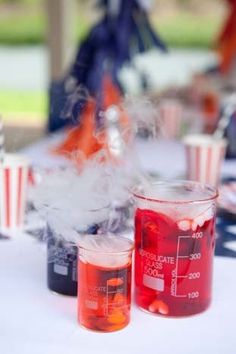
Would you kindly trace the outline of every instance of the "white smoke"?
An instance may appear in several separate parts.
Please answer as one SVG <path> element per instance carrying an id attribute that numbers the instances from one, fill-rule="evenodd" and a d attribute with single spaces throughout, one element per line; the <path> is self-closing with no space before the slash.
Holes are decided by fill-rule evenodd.
<path id="1" fill-rule="evenodd" d="M 105 157 L 105 152 L 101 152 L 94 157 L 84 163 L 83 167 L 80 169 L 76 166 L 63 169 L 59 169 L 42 174 L 41 182 L 31 190 L 31 196 L 34 206 L 43 218 L 48 222 L 50 229 L 54 231 L 56 237 L 69 242 L 77 242 L 80 233 L 84 233 L 93 225 L 104 223 L 106 229 L 110 231 L 114 227 L 118 228 L 120 222 L 124 223 L 128 220 L 121 220 L 119 214 L 116 209 L 122 207 L 128 207 L 130 198 L 130 189 L 133 184 L 137 182 L 139 173 L 134 170 L 130 164 L 129 158 L 121 164 L 104 161 L 100 161 Z"/>
<path id="2" fill-rule="evenodd" d="M 161 126 L 161 121 L 159 112 L 158 108 L 156 104 L 152 102 L 150 98 L 145 96 L 141 96 L 139 97 L 127 97 L 124 101 L 123 105 L 129 116 L 132 122 L 133 128 L 136 133 L 141 131 L 146 130 L 148 136 L 156 138 L 159 134 Z"/>
<path id="3" fill-rule="evenodd" d="M 86 232 L 91 226 L 105 222 L 108 231 L 119 227 L 120 223 L 131 225 L 131 220 L 124 220 L 131 217 L 125 208 L 130 209 L 130 191 L 133 186 L 140 183 L 148 186 L 150 178 L 143 172 L 135 149 L 134 138 L 139 128 L 144 126 L 155 137 L 160 124 L 156 106 L 146 97 L 139 99 L 126 99 L 118 110 L 113 106 L 105 112 L 102 112 L 107 120 L 107 135 L 116 138 L 115 144 L 108 142 L 119 154 L 112 159 L 106 148 L 87 160 L 81 151 L 75 151 L 72 155 L 75 159 L 76 163 L 63 169 L 55 169 L 50 172 L 41 173 L 41 182 L 31 190 L 31 197 L 35 207 L 46 220 L 57 237 L 68 242 L 77 242 L 80 233 Z M 123 128 L 119 126 L 119 115 L 126 111 L 131 123 Z M 119 215 L 121 208 L 124 216 Z"/>

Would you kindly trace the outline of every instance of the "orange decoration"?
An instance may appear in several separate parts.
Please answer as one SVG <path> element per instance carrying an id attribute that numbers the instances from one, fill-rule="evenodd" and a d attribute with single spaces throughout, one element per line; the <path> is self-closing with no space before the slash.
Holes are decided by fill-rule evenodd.
<path id="1" fill-rule="evenodd" d="M 226 0 L 229 4 L 230 8 L 228 17 L 219 37 L 217 41 L 217 50 L 219 53 L 221 60 L 220 68 L 223 74 L 229 72 L 236 57 L 236 0 Z"/>
<path id="2" fill-rule="evenodd" d="M 107 283 L 108 286 L 115 286 L 113 287 L 119 286 L 123 284 L 123 280 L 120 278 L 112 278 L 108 280 Z"/>
<path id="3" fill-rule="evenodd" d="M 75 127 L 68 130 L 67 136 L 64 142 L 54 150 L 54 152 L 65 156 L 71 158 L 72 154 L 78 151 L 82 152 L 86 158 L 99 151 L 103 146 L 98 140 L 94 133 L 95 131 L 95 119 L 94 115 L 95 109 L 95 103 L 91 101 L 88 101 L 86 106 L 82 114 L 81 119 L 81 123 L 79 127 Z"/>
<path id="4" fill-rule="evenodd" d="M 89 159 L 93 155 L 102 150 L 104 150 L 109 158 L 113 159 L 109 150 L 107 142 L 107 135 L 106 128 L 102 128 L 102 130 L 96 133 L 96 112 L 97 106 L 95 100 L 88 100 L 82 113 L 79 126 L 69 129 L 65 140 L 57 147 L 53 151 L 54 153 L 66 156 L 66 157 L 75 159 L 80 163 L 81 154 L 85 159 Z M 126 113 L 121 107 L 121 95 L 119 90 L 113 83 L 109 76 L 105 76 L 103 82 L 103 90 L 102 111 L 106 111 L 110 107 L 115 105 L 119 111 L 120 125 L 122 131 L 124 140 L 129 141 L 131 131 L 129 118 Z M 79 155 L 76 157 L 76 152 Z"/>

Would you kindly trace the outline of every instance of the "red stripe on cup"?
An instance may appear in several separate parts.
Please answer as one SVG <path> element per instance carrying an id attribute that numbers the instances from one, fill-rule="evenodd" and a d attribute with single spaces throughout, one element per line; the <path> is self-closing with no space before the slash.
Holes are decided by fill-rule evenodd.
<path id="1" fill-rule="evenodd" d="M 17 204 L 17 225 L 20 225 L 21 221 L 21 215 L 22 199 L 22 170 L 23 170 L 21 166 L 18 170 L 18 187 Z"/>
<path id="2" fill-rule="evenodd" d="M 10 227 L 11 222 L 10 217 L 11 200 L 10 199 L 10 169 L 8 168 L 6 168 L 4 172 L 5 188 L 5 196 L 6 214 L 6 227 Z"/>
<path id="3" fill-rule="evenodd" d="M 28 184 L 34 186 L 36 183 L 34 172 L 32 168 L 31 167 L 28 171 L 28 179 L 27 177 L 28 181 Z"/>

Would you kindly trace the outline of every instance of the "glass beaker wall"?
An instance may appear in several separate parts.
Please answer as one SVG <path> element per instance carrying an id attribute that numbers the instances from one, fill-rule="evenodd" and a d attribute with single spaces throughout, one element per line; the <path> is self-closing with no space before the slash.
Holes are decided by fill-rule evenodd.
<path id="1" fill-rule="evenodd" d="M 195 314 L 206 310 L 211 302 L 212 282 L 212 268 L 215 240 L 215 202 L 217 193 L 215 189 L 196 182 L 184 181 L 165 183 L 155 183 L 135 191 L 134 195 L 136 203 L 135 222 L 135 298 L 138 306 L 152 313 L 169 316 L 183 316 Z"/>

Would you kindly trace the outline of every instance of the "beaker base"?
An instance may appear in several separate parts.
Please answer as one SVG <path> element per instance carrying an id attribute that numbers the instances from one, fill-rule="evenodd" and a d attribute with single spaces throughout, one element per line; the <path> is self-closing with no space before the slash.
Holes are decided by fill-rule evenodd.
<path id="1" fill-rule="evenodd" d="M 210 306 L 210 304 L 200 311 L 198 312 L 186 314 L 180 314 L 176 315 L 170 314 L 166 314 L 158 312 L 154 312 L 142 307 L 142 306 L 136 304 L 136 307 L 143 312 L 146 312 L 144 313 L 157 317 L 167 318 L 174 319 L 180 318 L 178 319 L 193 317 L 197 316 L 202 314 L 208 310 Z"/>
<path id="2" fill-rule="evenodd" d="M 102 333 L 108 333 L 117 332 L 122 330 L 127 327 L 127 325 L 130 323 L 126 323 L 124 326 L 117 328 L 113 329 L 109 329 L 105 330 L 107 329 L 92 328 L 88 327 L 85 325 L 79 322 L 78 322 L 79 324 L 82 328 L 87 330 L 91 332 Z"/>

